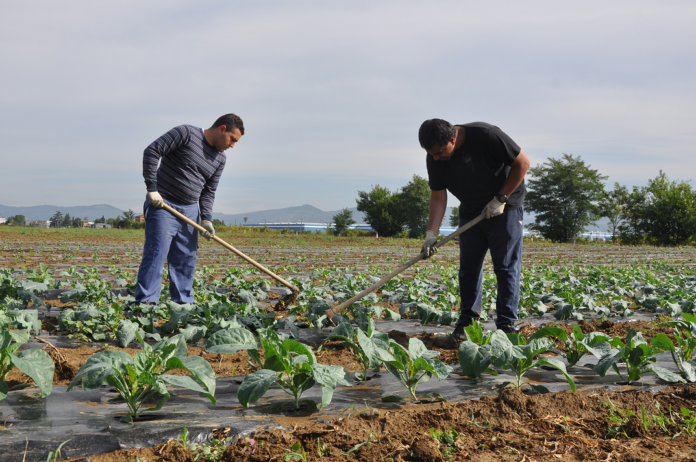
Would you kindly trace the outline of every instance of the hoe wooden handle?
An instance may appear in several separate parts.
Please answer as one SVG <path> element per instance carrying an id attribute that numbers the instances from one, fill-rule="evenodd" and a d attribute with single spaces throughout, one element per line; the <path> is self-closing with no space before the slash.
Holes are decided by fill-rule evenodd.
<path id="1" fill-rule="evenodd" d="M 237 249 L 220 238 L 216 236 L 212 236 L 211 240 L 214 240 L 261 271 L 279 282 L 290 289 L 295 293 L 299 293 L 299 288 L 274 273 L 242 252 Z M 162 207 L 176 217 L 192 226 L 201 232 L 208 232 L 205 228 L 191 220 L 164 202 Z"/>
<path id="2" fill-rule="evenodd" d="M 426 257 L 424 251 L 412 259 L 394 270 L 376 283 L 332 309 L 326 311 L 327 318 L 333 323 L 332 319 L 334 315 L 341 313 L 344 309 L 367 295 L 383 285 L 400 273 Z M 481 214 L 435 244 L 434 247 L 438 248 L 444 245 L 478 223 L 485 218 L 485 212 Z"/>

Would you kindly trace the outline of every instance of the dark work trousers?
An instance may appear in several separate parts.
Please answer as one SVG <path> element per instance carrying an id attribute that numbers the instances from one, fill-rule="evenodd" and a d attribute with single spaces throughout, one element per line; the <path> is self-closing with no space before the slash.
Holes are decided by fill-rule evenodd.
<path id="1" fill-rule="evenodd" d="M 482 311 L 482 289 L 484 260 L 488 249 L 490 251 L 498 285 L 496 306 L 497 318 L 496 323 L 497 327 L 513 324 L 517 319 L 520 290 L 520 277 L 523 235 L 523 206 L 510 211 L 506 211 L 501 215 L 483 220 L 473 227 L 460 235 L 460 266 L 459 275 L 461 312 L 458 324 L 467 325 L 474 319 L 478 320 Z M 475 217 L 468 219 L 460 219 L 460 227 Z"/>
<path id="2" fill-rule="evenodd" d="M 193 303 L 194 299 L 192 292 L 197 255 L 198 241 L 198 232 L 194 227 L 179 220 L 166 210 L 152 207 L 147 200 L 144 205 L 145 225 L 145 241 L 142 261 L 139 270 L 135 298 L 137 303 L 158 303 L 160 299 L 161 284 L 165 259 L 168 263 L 169 288 L 172 300 L 177 303 Z M 199 213 L 198 204 L 183 205 L 167 200 L 163 201 L 193 221 L 197 223 L 199 219 Z"/>

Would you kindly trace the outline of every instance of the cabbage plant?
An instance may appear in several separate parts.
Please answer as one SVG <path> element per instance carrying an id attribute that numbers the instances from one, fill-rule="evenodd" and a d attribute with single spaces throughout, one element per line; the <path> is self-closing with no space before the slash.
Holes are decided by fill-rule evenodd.
<path id="1" fill-rule="evenodd" d="M 328 406 L 332 399 L 334 390 L 338 384 L 352 386 L 349 375 L 343 367 L 332 365 L 325 365 L 318 363 L 311 347 L 294 340 L 282 338 L 275 331 L 268 329 L 259 329 L 260 340 L 265 354 L 265 360 L 261 360 L 258 349 L 247 349 L 249 355 L 256 364 L 257 371 L 247 375 L 237 391 L 237 395 L 240 402 L 244 407 L 259 400 L 273 384 L 277 384 L 284 392 L 292 396 L 296 409 L 300 408 L 302 394 L 317 383 L 322 387 L 322 408 Z M 315 403 L 311 402 L 310 407 Z"/>
<path id="2" fill-rule="evenodd" d="M 674 345 L 669 337 L 664 334 L 657 334 L 651 341 L 651 345 L 670 352 L 674 362 L 683 378 L 689 382 L 696 382 L 696 316 L 685 313 L 682 313 L 683 321 L 671 321 L 661 324 L 675 327 L 674 334 L 677 346 Z"/>
<path id="3" fill-rule="evenodd" d="M 544 327 L 538 330 L 531 336 L 529 340 L 546 337 L 552 337 L 563 341 L 568 351 L 567 353 L 556 352 L 564 356 L 568 362 L 568 367 L 574 367 L 578 362 L 586 353 L 590 353 L 600 359 L 611 351 L 610 337 L 600 332 L 592 332 L 585 335 L 577 324 L 573 324 L 573 332 L 568 336 L 564 330 L 556 326 L 550 326 Z"/>
<path id="4" fill-rule="evenodd" d="M 354 329 L 352 325 L 348 322 L 343 322 L 333 329 L 329 335 L 321 344 L 317 351 L 321 350 L 326 342 L 332 339 L 341 339 L 344 347 L 349 349 L 358 363 L 363 369 L 363 374 L 356 374 L 356 378 L 363 381 L 367 380 L 367 371 L 371 368 L 377 371 L 385 361 L 394 361 L 395 359 L 389 351 L 390 345 L 388 334 L 377 331 L 373 320 L 368 317 L 367 324 L 367 332 L 359 328 Z"/>
<path id="5" fill-rule="evenodd" d="M 631 328 L 626 338 L 626 344 L 623 343 L 619 337 L 614 337 L 609 343 L 617 349 L 613 349 L 592 367 L 603 378 L 611 367 L 624 382 L 629 383 L 640 379 L 643 374 L 651 372 L 656 374 L 660 378 L 668 382 L 686 382 L 681 376 L 665 369 L 653 364 L 657 361 L 656 355 L 662 351 L 662 348 L 651 346 L 641 333 L 637 332 Z M 619 362 L 625 363 L 627 368 L 627 373 L 626 378 L 622 375 L 618 367 Z"/>
<path id="6" fill-rule="evenodd" d="M 0 335 L 0 400 L 5 399 L 9 391 L 19 390 L 31 386 L 31 384 L 20 384 L 10 387 L 5 380 L 9 372 L 15 367 L 33 379 L 40 390 L 40 394 L 43 399 L 51 393 L 55 365 L 53 361 L 45 351 L 38 349 L 30 349 L 18 352 L 19 348 L 29 340 L 30 336 L 27 330 L 10 330 L 3 327 L 4 331 Z"/>
<path id="7" fill-rule="evenodd" d="M 138 418 L 142 412 L 160 410 L 170 397 L 166 384 L 182 387 L 204 394 L 215 405 L 216 401 L 214 396 L 216 387 L 215 376 L 211 365 L 200 356 L 187 356 L 187 347 L 183 335 L 177 335 L 161 341 L 152 347 L 144 342 L 138 333 L 138 339 L 144 347 L 133 357 L 120 350 L 111 350 L 99 351 L 86 361 L 67 388 L 68 392 L 81 381 L 83 390 L 94 390 L 106 384 L 115 387 L 128 406 L 128 415 L 120 419 L 125 422 L 132 422 Z M 193 375 L 201 385 L 188 376 L 178 376 L 165 373 L 177 369 L 184 369 Z M 143 404 L 151 398 L 159 398 L 154 407 L 143 409 Z"/>
<path id="8" fill-rule="evenodd" d="M 574 382 L 567 373 L 564 363 L 556 359 L 540 356 L 540 354 L 550 350 L 555 346 L 554 342 L 547 338 L 530 339 L 529 343 L 525 343 L 525 338 L 520 334 L 506 334 L 496 329 L 488 338 L 488 342 L 480 346 L 468 340 L 459 345 L 459 359 L 463 374 L 471 378 L 478 378 L 484 371 L 497 376 L 497 372 L 490 365 L 509 370 L 515 374 L 516 382 L 505 382 L 499 387 L 503 388 L 510 385 L 520 388 L 527 386 L 540 393 L 549 393 L 545 386 L 535 385 L 522 381 L 524 374 L 530 370 L 542 366 L 548 366 L 558 369 L 565 377 L 574 392 L 576 388 Z"/>
<path id="9" fill-rule="evenodd" d="M 394 341 L 390 341 L 390 349 L 389 351 L 394 358 L 392 361 L 384 361 L 385 367 L 400 383 L 406 387 L 413 398 L 417 400 L 416 393 L 417 387 L 420 383 L 428 380 L 434 376 L 439 380 L 445 379 L 453 369 L 439 360 L 435 359 L 440 353 L 436 351 L 428 350 L 421 340 L 413 337 L 409 339 L 409 345 L 407 349 Z"/>

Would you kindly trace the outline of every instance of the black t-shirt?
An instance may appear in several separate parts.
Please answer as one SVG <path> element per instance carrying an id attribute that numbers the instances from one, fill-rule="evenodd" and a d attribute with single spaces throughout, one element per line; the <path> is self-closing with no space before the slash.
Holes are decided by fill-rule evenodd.
<path id="1" fill-rule="evenodd" d="M 521 149 L 510 137 L 497 127 L 483 122 L 458 125 L 465 129 L 465 140 L 462 146 L 455 150 L 449 160 L 435 161 L 431 155 L 426 155 L 430 189 L 434 191 L 448 190 L 460 200 L 460 217 L 474 217 L 480 214 L 487 204 L 501 189 L 510 170 L 509 166 L 515 161 Z M 524 180 L 517 189 L 511 194 L 505 207 L 505 211 L 516 209 L 523 205 L 526 189 Z"/>

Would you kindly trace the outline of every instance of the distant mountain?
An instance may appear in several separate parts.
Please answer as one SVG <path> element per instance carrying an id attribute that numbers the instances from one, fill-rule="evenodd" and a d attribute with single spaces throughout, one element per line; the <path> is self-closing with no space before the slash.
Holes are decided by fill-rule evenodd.
<path id="1" fill-rule="evenodd" d="M 48 220 L 57 210 L 64 214 L 68 213 L 73 217 L 86 218 L 90 221 L 104 216 L 106 218 L 114 218 L 123 214 L 122 210 L 107 204 L 100 204 L 88 206 L 59 206 L 51 205 L 29 206 L 8 206 L 0 205 L 0 216 L 6 218 L 16 215 L 24 215 L 27 220 Z"/>
<path id="2" fill-rule="evenodd" d="M 327 211 L 323 211 L 311 205 L 305 204 L 305 205 L 280 209 L 276 209 L 236 214 L 231 214 L 213 213 L 213 218 L 224 221 L 228 225 L 239 225 L 245 223 L 244 217 L 247 217 L 246 224 L 256 224 L 286 222 L 297 223 L 329 223 L 333 222 L 333 216 L 342 210 Z M 358 211 L 356 207 L 349 208 L 353 213 L 353 218 L 357 224 L 365 223 L 363 213 Z M 449 216 L 452 210 L 448 207 L 445 219 L 445 223 L 449 222 Z"/>
<path id="3" fill-rule="evenodd" d="M 329 223 L 333 221 L 332 217 L 341 211 L 323 211 L 311 205 L 305 204 L 306 205 L 284 208 L 234 214 L 213 213 L 213 218 L 224 221 L 226 225 L 245 224 L 244 217 L 247 217 L 246 224 L 257 224 L 282 222 Z M 353 211 L 353 219 L 358 223 L 364 223 L 363 214 L 354 207 L 348 209 Z"/>
<path id="4" fill-rule="evenodd" d="M 341 210 L 323 211 L 311 205 L 307 205 L 235 214 L 213 213 L 213 218 L 223 220 L 227 225 L 244 224 L 244 217 L 247 217 L 247 224 L 255 224 L 285 222 L 323 223 L 332 223 L 333 217 Z M 57 210 L 64 214 L 68 213 L 72 216 L 93 220 L 100 217 L 113 218 L 124 214 L 121 209 L 105 204 L 88 206 L 63 206 L 47 205 L 19 207 L 0 205 L 0 216 L 7 218 L 16 215 L 24 215 L 27 220 L 48 220 Z M 363 213 L 358 211 L 356 207 L 352 207 L 353 217 L 357 224 L 365 223 Z M 448 207 L 444 222 L 448 225 L 451 208 Z M 137 209 L 136 214 L 142 213 Z"/>

